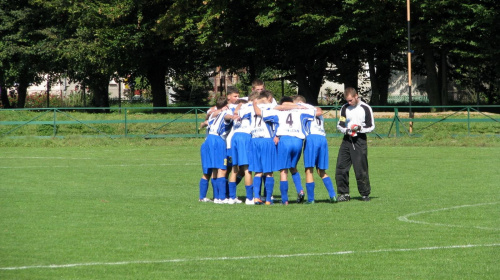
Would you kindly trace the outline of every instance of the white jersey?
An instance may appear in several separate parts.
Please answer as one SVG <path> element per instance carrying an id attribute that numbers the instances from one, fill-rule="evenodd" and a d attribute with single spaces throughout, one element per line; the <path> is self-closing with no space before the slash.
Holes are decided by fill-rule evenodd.
<path id="1" fill-rule="evenodd" d="M 216 116 L 213 116 L 213 113 L 209 118 L 208 123 L 209 125 L 208 134 L 220 136 L 221 137 L 225 140 L 227 136 L 230 131 L 232 122 L 230 121 L 226 122 L 224 119 L 224 116 L 232 113 L 231 110 L 225 110 L 227 111 L 223 111 Z"/>
<path id="2" fill-rule="evenodd" d="M 226 140 L 227 149 L 230 149 L 231 147 L 231 140 L 234 133 L 235 133 L 234 128 L 234 124 L 232 120 L 231 122 L 233 125 L 233 126 L 230 131 L 229 131 L 227 135 Z M 230 113 L 230 114 L 234 114 L 234 112 L 237 106 L 237 104 L 230 104 L 226 105 L 228 106 Z"/>
<path id="3" fill-rule="evenodd" d="M 311 134 L 318 135 L 326 136 L 326 133 L 324 127 L 324 119 L 322 115 L 320 116 L 315 116 L 314 119 L 310 119 L 306 124 L 305 130 L 306 136 Z M 298 103 L 298 105 L 301 105 L 311 109 L 315 109 L 315 107 L 309 104 L 302 103 Z"/>
<path id="4" fill-rule="evenodd" d="M 255 113 L 254 112 L 252 103 L 246 103 L 248 104 L 243 104 L 238 112 L 240 119 L 239 121 L 235 121 L 233 124 L 233 129 L 234 133 L 239 132 L 246 133 L 250 134 L 252 129 L 251 124 L 252 117 Z"/>
<path id="5" fill-rule="evenodd" d="M 264 120 L 261 116 L 256 115 L 252 106 L 250 114 L 246 116 L 250 116 L 251 130 L 252 138 L 274 138 L 276 135 L 273 124 Z M 261 104 L 257 106 L 261 109 L 262 113 L 271 109 L 273 104 Z"/>
<path id="6" fill-rule="evenodd" d="M 348 129 L 354 124 L 361 125 L 361 130 L 357 133 L 367 133 L 372 132 L 375 128 L 375 124 L 372 110 L 370 106 L 363 101 L 359 101 L 359 103 L 355 106 L 351 106 L 348 104 L 344 104 L 341 108 L 340 113 L 341 115 L 337 124 L 337 128 L 341 133 L 345 134 L 347 129 Z"/>
<path id="7" fill-rule="evenodd" d="M 295 110 L 283 111 L 273 110 L 263 111 L 262 113 L 265 121 L 270 121 L 274 123 L 276 127 L 276 136 L 291 136 L 303 139 L 305 138 L 305 130 L 304 132 L 305 123 L 309 119 L 313 119 L 316 111 L 315 109 L 293 109 Z"/>

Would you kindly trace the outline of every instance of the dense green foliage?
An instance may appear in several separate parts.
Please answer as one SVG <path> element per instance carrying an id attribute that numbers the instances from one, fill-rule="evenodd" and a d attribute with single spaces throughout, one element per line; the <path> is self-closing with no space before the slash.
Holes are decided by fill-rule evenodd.
<path id="1" fill-rule="evenodd" d="M 407 34 L 406 1 L 400 0 L 285 1 L 263 0 L 244 1 L 128 0 L 67 1 L 63 0 L 24 0 L 20 1 L 0 0 L 0 77 L 1 103 L 4 108 L 11 106 L 5 89 L 16 85 L 18 94 L 15 106 L 24 107 L 28 85 L 39 82 L 44 74 L 54 81 L 62 75 L 83 84 L 90 89 L 92 96 L 90 106 L 109 107 L 107 87 L 110 79 L 145 77 L 151 92 L 154 107 L 166 107 L 166 86 L 183 87 L 181 101 L 198 104 L 205 101 L 195 95 L 193 99 L 185 96 L 202 81 L 213 75 L 217 66 L 248 77 L 246 87 L 255 77 L 270 81 L 284 78 L 313 104 L 317 104 L 320 87 L 327 80 L 358 88 L 362 91 L 372 90 L 372 105 L 387 105 L 389 80 L 394 71 L 406 71 L 406 50 Z M 411 1 L 411 40 L 415 73 L 425 76 L 425 90 L 431 105 L 447 105 L 448 91 L 453 83 L 463 99 L 489 104 L 498 104 L 500 93 L 500 71 L 499 52 L 496 42 L 500 41 L 498 23 L 500 2 L 493 0 L 439 1 Z M 369 77 L 370 86 L 358 85 L 358 76 Z M 185 80 L 196 81 L 193 85 L 184 85 Z M 276 73 L 271 78 L 265 73 Z"/>

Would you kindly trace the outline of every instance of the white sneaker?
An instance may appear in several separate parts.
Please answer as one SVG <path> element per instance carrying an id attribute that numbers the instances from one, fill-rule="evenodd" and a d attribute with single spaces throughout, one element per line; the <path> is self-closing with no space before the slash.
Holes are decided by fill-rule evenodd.
<path id="1" fill-rule="evenodd" d="M 199 202 L 214 202 L 212 200 L 206 197 L 202 199 L 199 199 Z"/>
<path id="2" fill-rule="evenodd" d="M 220 204 L 229 204 L 229 199 L 226 198 L 226 199 L 220 201 Z"/>
<path id="3" fill-rule="evenodd" d="M 221 201 L 223 200 L 218 199 L 214 199 L 214 203 L 217 204 L 221 204 Z"/>
<path id="4" fill-rule="evenodd" d="M 227 200 L 227 204 L 231 204 L 231 205 L 236 203 L 234 199 L 230 198 L 228 199 Z"/>
<path id="5" fill-rule="evenodd" d="M 236 204 L 240 204 L 243 202 L 237 198 L 236 198 L 234 199 L 233 199 Z"/>
<path id="6" fill-rule="evenodd" d="M 255 205 L 254 200 L 252 199 L 246 199 L 245 202 L 246 205 Z"/>

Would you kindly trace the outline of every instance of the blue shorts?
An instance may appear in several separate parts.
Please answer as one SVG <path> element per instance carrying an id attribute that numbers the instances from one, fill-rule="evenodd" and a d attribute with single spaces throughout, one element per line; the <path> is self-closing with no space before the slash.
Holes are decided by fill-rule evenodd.
<path id="1" fill-rule="evenodd" d="M 249 165 L 252 153 L 251 144 L 251 135 L 247 133 L 235 132 L 231 140 L 231 149 L 228 151 L 232 161 L 232 165 L 235 166 Z"/>
<path id="2" fill-rule="evenodd" d="M 290 136 L 281 136 L 278 145 L 278 166 L 279 170 L 287 169 L 296 167 L 301 156 L 303 144 L 303 140 L 299 138 Z"/>
<path id="3" fill-rule="evenodd" d="M 219 136 L 213 135 L 208 135 L 205 141 L 201 146 L 200 152 L 201 156 L 202 169 L 204 174 L 208 174 L 211 168 L 227 170 L 227 149 L 225 141 Z"/>
<path id="4" fill-rule="evenodd" d="M 252 156 L 249 167 L 249 171 L 254 172 L 270 173 L 278 170 L 277 167 L 277 149 L 272 138 L 252 138 L 251 141 L 252 152 Z"/>
<path id="5" fill-rule="evenodd" d="M 313 168 L 315 167 L 319 169 L 326 170 L 329 168 L 328 149 L 328 145 L 327 140 L 325 136 L 311 134 L 306 137 L 304 145 L 304 152 L 303 150 L 304 158 L 304 168 Z"/>

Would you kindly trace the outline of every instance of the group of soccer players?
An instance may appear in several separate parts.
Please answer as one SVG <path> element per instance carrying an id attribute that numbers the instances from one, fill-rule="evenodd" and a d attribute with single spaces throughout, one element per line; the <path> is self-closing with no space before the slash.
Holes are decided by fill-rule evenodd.
<path id="1" fill-rule="evenodd" d="M 201 158 L 203 174 L 199 184 L 199 201 L 220 204 L 236 204 L 243 203 L 236 195 L 236 185 L 243 180 L 246 191 L 245 205 L 263 204 L 268 205 L 274 204 L 273 192 L 275 183 L 274 172 L 279 172 L 281 204 L 288 205 L 288 174 L 290 173 L 296 190 L 298 203 L 303 203 L 307 192 L 307 204 L 313 204 L 315 200 L 314 168 L 316 168 L 328 192 L 330 202 L 336 202 L 337 198 L 332 181 L 326 172 L 328 168 L 328 148 L 321 109 L 305 103 L 305 98 L 301 96 L 284 97 L 277 106 L 270 91 L 265 90 L 262 81 L 257 81 L 252 84 L 252 92 L 248 98 L 239 98 L 239 93 L 236 88 L 230 89 L 226 97 L 222 96 L 217 99 L 215 108 L 211 108 L 207 114 L 206 128 L 207 136 L 201 147 Z M 297 169 L 297 164 L 303 152 L 306 181 L 306 193 L 303 188 L 300 174 Z M 213 200 L 206 197 L 211 179 L 213 190 Z"/>

